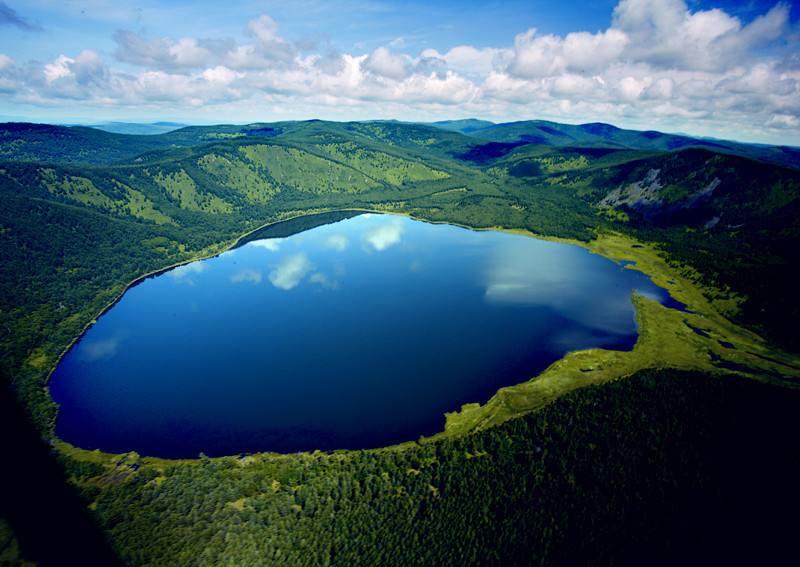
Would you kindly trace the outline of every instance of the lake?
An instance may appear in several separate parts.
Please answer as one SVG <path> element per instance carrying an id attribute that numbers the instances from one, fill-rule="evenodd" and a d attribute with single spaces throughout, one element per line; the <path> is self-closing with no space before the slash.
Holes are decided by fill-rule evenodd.
<path id="1" fill-rule="evenodd" d="M 133 286 L 69 350 L 50 379 L 50 393 L 60 406 L 56 432 L 63 439 L 82 448 L 176 458 L 256 452 L 379 447 L 442 431 L 445 414 L 468 402 L 486 402 L 500 387 L 528 380 L 569 351 L 588 348 L 631 349 L 637 336 L 632 296 L 633 290 L 673 307 L 683 307 L 644 275 L 579 247 L 500 232 L 478 231 L 378 214 L 314 216 L 275 225 L 220 256 L 174 268 Z"/>

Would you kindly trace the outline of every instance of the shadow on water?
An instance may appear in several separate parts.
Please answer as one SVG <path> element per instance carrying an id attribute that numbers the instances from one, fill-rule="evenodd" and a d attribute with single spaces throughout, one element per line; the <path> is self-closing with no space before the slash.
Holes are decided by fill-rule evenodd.
<path id="1" fill-rule="evenodd" d="M 306 215 L 271 224 L 248 235 L 237 242 L 234 248 L 238 248 L 250 242 L 263 239 L 276 238 L 285 238 L 308 230 L 354 217 L 365 213 L 362 211 L 344 210 L 310 215 Z"/>
<path id="2" fill-rule="evenodd" d="M 18 403 L 5 374 L 0 372 L 0 428 L 5 458 L 0 469 L 0 516 L 8 521 L 15 533 L 24 557 L 41 565 L 95 565 L 112 566 L 120 563 L 76 490 L 65 481 L 65 472 L 56 460 L 51 448 L 41 437 Z"/>

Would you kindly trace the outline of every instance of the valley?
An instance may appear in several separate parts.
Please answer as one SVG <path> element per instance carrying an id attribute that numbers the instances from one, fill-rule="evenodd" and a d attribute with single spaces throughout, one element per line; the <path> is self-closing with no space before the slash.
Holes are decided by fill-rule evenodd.
<path id="1" fill-rule="evenodd" d="M 625 504 L 626 491 L 618 492 L 602 507 L 603 489 L 621 482 L 632 490 L 652 490 L 667 473 L 701 488 L 720 482 L 718 471 L 705 468 L 697 456 L 727 434 L 732 414 L 746 409 L 759 415 L 758 432 L 791 426 L 791 411 L 770 413 L 752 399 L 794 403 L 800 371 L 794 325 L 800 304 L 790 281 L 792 251 L 798 242 L 800 173 L 789 149 L 727 145 L 589 125 L 577 127 L 537 123 L 463 127 L 407 123 L 306 121 L 238 126 L 187 127 L 163 134 L 129 136 L 82 128 L 12 124 L 1 125 L 0 213 L 2 368 L 41 435 L 53 442 L 60 464 L 126 564 L 165 564 L 203 549 L 203 562 L 259 556 L 298 564 L 306 552 L 321 563 L 367 557 L 379 562 L 402 551 L 407 562 L 434 562 L 446 553 L 468 562 L 525 553 L 525 548 L 467 546 L 454 550 L 444 528 L 492 532 L 494 541 L 512 540 L 517 530 L 532 530 L 551 542 L 552 557 L 579 559 L 589 548 L 569 548 L 571 530 L 580 530 L 581 514 L 566 516 L 536 483 L 564 483 L 576 490 L 574 509 L 601 509 L 611 518 Z M 112 454 L 75 448 L 54 436 L 57 408 L 46 387 L 49 376 L 73 341 L 143 275 L 224 253 L 248 234 L 284 236 L 285 221 L 313 226 L 315 213 L 374 212 L 572 244 L 642 272 L 688 309 L 680 312 L 640 295 L 634 297 L 639 338 L 632 350 L 576 350 L 523 383 L 503 387 L 485 403 L 469 403 L 448 415 L 442 432 L 382 449 L 284 454 L 264 453 L 169 461 L 135 453 Z M 629 461 L 594 485 L 579 457 L 587 445 L 608 452 L 602 462 L 613 463 L 647 445 L 671 456 L 693 436 L 693 450 L 683 460 Z M 540 504 L 540 513 L 497 523 L 503 506 Z M 649 424 L 615 447 L 612 433 L 643 419 Z M 669 505 L 669 485 L 649 505 L 660 510 Z M 420 521 L 437 544 L 429 547 L 418 539 Z M 600 418 L 610 425 L 598 433 L 591 425 Z M 642 526 L 643 543 L 657 537 Z M 494 488 L 477 486 L 489 474 Z M 390 528 L 377 526 L 386 517 L 393 517 Z M 608 531 L 608 543 L 623 535 Z M 353 529 L 369 535 L 356 541 Z"/>

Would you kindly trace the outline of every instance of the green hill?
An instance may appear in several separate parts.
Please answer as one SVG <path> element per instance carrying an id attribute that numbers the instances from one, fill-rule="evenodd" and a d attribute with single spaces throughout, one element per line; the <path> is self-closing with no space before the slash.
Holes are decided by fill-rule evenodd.
<path id="1" fill-rule="evenodd" d="M 772 146 L 757 144 L 747 144 L 722 140 L 716 140 L 664 133 L 655 131 L 639 131 L 622 129 L 609 124 L 597 123 L 573 125 L 537 120 L 492 125 L 468 131 L 471 136 L 493 142 L 512 144 L 542 144 L 557 147 L 583 147 L 665 151 L 673 151 L 685 148 L 705 148 L 713 151 L 749 157 L 784 166 L 796 168 L 800 167 L 800 149 L 786 146 Z"/>

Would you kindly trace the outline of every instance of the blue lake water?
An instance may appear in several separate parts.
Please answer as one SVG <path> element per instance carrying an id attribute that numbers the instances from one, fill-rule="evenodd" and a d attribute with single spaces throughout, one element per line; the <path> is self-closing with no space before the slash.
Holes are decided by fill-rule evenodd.
<path id="1" fill-rule="evenodd" d="M 384 215 L 361 215 L 281 238 L 258 239 L 214 258 L 179 267 L 134 285 L 67 353 L 51 378 L 50 393 L 60 405 L 56 431 L 62 439 L 84 448 L 170 457 L 234 454 L 244 452 L 377 447 L 429 435 L 443 429 L 445 414 L 468 402 L 484 402 L 501 387 L 525 381 L 571 350 L 595 347 L 630 349 L 637 338 L 631 291 L 635 290 L 673 306 L 681 307 L 644 275 L 575 246 L 496 232 L 481 232 Z"/>

